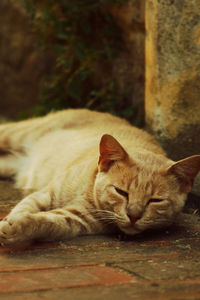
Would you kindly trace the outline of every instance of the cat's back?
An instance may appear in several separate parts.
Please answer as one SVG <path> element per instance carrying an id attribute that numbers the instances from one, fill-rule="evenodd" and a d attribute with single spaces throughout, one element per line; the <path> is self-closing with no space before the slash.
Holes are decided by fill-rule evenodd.
<path id="1" fill-rule="evenodd" d="M 98 150 L 98 145 L 103 134 L 108 134 L 113 135 L 125 148 L 139 148 L 149 150 L 159 154 L 164 154 L 164 152 L 153 137 L 143 130 L 133 126 L 127 121 L 119 117 L 106 113 L 92 111 L 85 109 L 70 109 L 50 114 L 46 116 L 46 124 L 48 124 L 49 131 L 43 131 L 46 132 L 37 139 L 35 149 L 41 148 L 41 152 L 51 152 L 58 153 L 64 150 L 68 153 L 69 157 L 79 154 L 86 149 L 93 147 Z"/>
<path id="2" fill-rule="evenodd" d="M 105 134 L 109 134 L 115 137 L 122 145 L 126 149 L 128 153 L 132 153 L 136 150 L 140 152 L 145 151 L 150 151 L 156 154 L 164 154 L 164 152 L 152 136 L 144 131 L 133 126 L 125 120 L 107 113 L 103 113 L 81 109 L 75 110 L 71 109 L 71 110 L 62 111 L 49 116 L 49 118 L 57 118 L 57 122 L 62 121 L 56 129 L 51 131 L 40 137 L 31 148 L 29 152 L 29 157 L 34 168 L 42 166 L 46 166 L 58 169 L 63 167 L 63 165 L 67 167 L 76 165 L 82 161 L 85 162 L 92 157 L 96 160 L 98 160 L 100 139 Z"/>
<path id="3" fill-rule="evenodd" d="M 135 147 L 143 147 L 150 150 L 161 152 L 163 153 L 163 151 L 153 137 L 143 130 L 132 126 L 129 122 L 122 118 L 106 113 L 88 110 L 89 109 L 67 109 L 59 112 L 51 113 L 45 117 L 46 121 L 44 125 L 48 124 L 49 131 L 45 131 L 44 135 L 40 134 L 42 139 L 44 137 L 47 143 L 55 142 L 55 141 L 60 139 L 69 140 L 71 145 L 74 143 L 77 144 L 77 140 L 78 142 L 83 144 L 88 143 L 92 140 L 97 141 L 100 139 L 103 134 L 110 134 L 129 146 L 129 145 L 134 143 Z M 42 131 L 42 125 L 41 128 Z"/>
<path id="4" fill-rule="evenodd" d="M 28 150 L 36 143 L 41 142 L 44 138 L 49 144 L 53 138 L 53 140 L 61 138 L 57 131 L 64 130 L 66 137 L 71 134 L 72 130 L 79 140 L 79 135 L 83 135 L 84 141 L 86 136 L 88 140 L 94 136 L 99 138 L 105 133 L 113 135 L 121 140 L 125 143 L 134 142 L 135 146 L 150 147 L 156 144 L 155 140 L 143 130 L 133 127 L 130 123 L 123 119 L 112 115 L 108 113 L 97 112 L 86 109 L 68 109 L 66 110 L 51 113 L 43 117 L 35 118 L 19 122 L 9 123 L 0 127 L 0 141 L 4 148 L 11 148 L 12 150 L 16 150 L 20 149 L 21 152 Z"/>

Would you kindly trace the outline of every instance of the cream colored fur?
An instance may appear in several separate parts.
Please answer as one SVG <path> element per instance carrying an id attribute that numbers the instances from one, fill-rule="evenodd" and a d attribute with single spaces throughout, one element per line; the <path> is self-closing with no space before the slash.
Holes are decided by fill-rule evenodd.
<path id="1" fill-rule="evenodd" d="M 0 176 L 7 177 L 14 176 L 17 187 L 24 190 L 27 196 L 15 207 L 5 219 L 0 222 L 0 243 L 5 244 L 14 244 L 33 239 L 52 240 L 67 239 L 77 235 L 106 233 L 118 229 L 128 234 L 135 234 L 151 228 L 169 225 L 183 208 L 187 194 L 192 185 L 194 178 L 200 169 L 200 156 L 196 155 L 176 163 L 166 157 L 164 152 L 157 143 L 154 138 L 142 130 L 135 128 L 124 120 L 105 113 L 94 112 L 82 109 L 78 110 L 66 110 L 50 114 L 45 117 L 0 126 Z"/>

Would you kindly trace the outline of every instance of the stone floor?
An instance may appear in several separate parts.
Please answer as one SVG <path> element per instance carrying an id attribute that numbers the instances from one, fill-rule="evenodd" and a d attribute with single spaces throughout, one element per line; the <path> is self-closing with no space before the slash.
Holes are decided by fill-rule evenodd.
<path id="1" fill-rule="evenodd" d="M 0 299 L 22 300 L 27 299 L 31 300 L 38 299 L 59 299 L 88 300 L 107 299 L 111 300 L 126 299 L 134 299 L 151 300 L 160 299 L 181 300 L 185 299 L 189 300 L 200 299 L 200 216 L 196 214 L 197 210 L 193 209 L 193 214 L 183 214 L 173 227 L 158 232 L 148 232 L 136 237 L 103 236 L 87 237 L 81 237 L 70 241 L 57 243 L 39 243 L 16 249 L 6 248 L 0 248 Z M 0 217 L 4 216 L 20 197 L 20 193 L 12 187 L 12 183 L 0 180 Z"/>

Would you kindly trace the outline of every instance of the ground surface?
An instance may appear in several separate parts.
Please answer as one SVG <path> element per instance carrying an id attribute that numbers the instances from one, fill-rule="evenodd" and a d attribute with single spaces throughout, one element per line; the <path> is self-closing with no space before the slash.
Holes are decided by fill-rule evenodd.
<path id="1" fill-rule="evenodd" d="M 200 215 L 183 214 L 172 228 L 158 232 L 146 233 L 140 236 L 130 238 L 113 236 L 80 237 L 68 242 L 35 244 L 22 249 L 0 248 L 0 299 L 27 299 L 31 300 L 38 299 L 59 299 L 88 300 L 107 299 L 111 300 L 126 299 L 139 299 L 146 300 L 164 299 L 179 300 L 186 299 L 191 300 L 200 299 Z M 0 180 L 0 216 L 3 217 L 20 198 L 20 193 L 14 189 L 12 183 Z"/>

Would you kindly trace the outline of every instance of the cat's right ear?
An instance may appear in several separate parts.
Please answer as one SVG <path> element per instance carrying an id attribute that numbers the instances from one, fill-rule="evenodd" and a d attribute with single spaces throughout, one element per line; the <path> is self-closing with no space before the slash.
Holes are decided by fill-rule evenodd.
<path id="1" fill-rule="evenodd" d="M 173 174 L 178 178 L 181 185 L 181 190 L 184 192 L 189 192 L 189 191 L 192 187 L 194 180 L 196 176 L 200 170 L 200 155 L 194 155 L 179 161 L 175 163 L 170 167 L 168 169 L 168 174 Z"/>
<path id="2" fill-rule="evenodd" d="M 113 136 L 106 134 L 104 135 L 103 135 L 101 139 L 99 148 L 100 154 L 98 165 L 100 170 L 106 172 L 115 160 L 116 161 L 123 160 L 129 156 L 120 144 Z"/>

